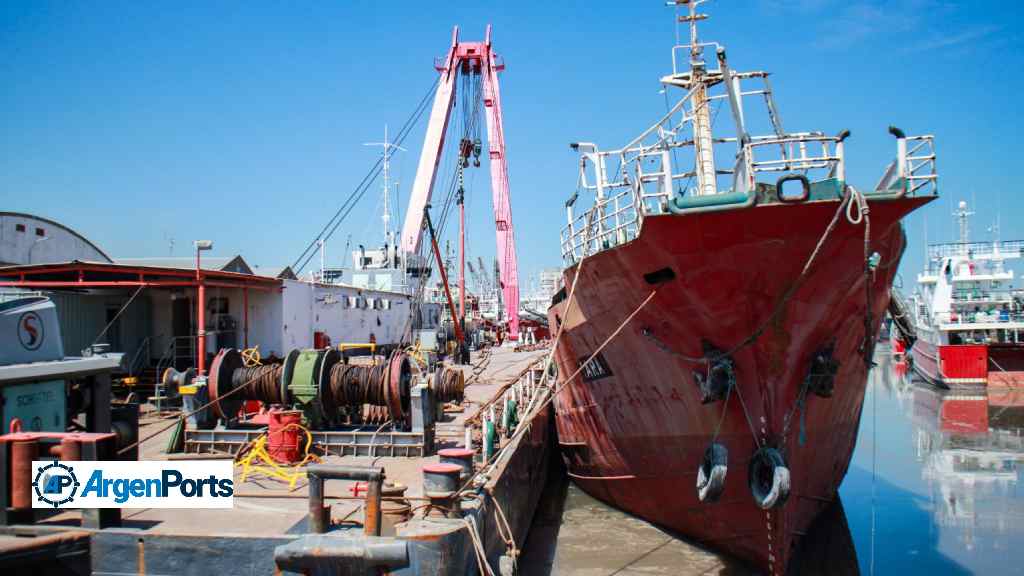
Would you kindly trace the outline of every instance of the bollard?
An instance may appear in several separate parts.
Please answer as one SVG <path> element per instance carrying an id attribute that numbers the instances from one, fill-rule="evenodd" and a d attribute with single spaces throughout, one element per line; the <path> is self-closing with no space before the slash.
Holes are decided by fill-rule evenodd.
<path id="1" fill-rule="evenodd" d="M 38 444 L 34 438 L 28 436 L 27 440 L 18 439 L 11 442 L 11 507 L 17 510 L 32 509 L 32 489 L 31 484 L 34 473 L 32 466 L 32 461 L 38 458 Z"/>
<path id="2" fill-rule="evenodd" d="M 365 504 L 365 512 L 364 531 L 366 535 L 379 536 L 381 525 L 381 488 L 384 478 L 384 470 L 380 468 L 312 464 L 307 467 L 309 490 L 309 530 L 314 533 L 326 533 L 330 526 L 329 507 L 324 506 L 324 480 L 350 480 L 367 482 L 367 492 Z"/>
<path id="3" fill-rule="evenodd" d="M 382 498 L 381 510 L 382 524 L 381 532 L 382 536 L 394 536 L 396 532 L 395 525 L 408 521 L 411 517 L 411 506 L 409 501 L 404 498 L 407 486 L 399 483 L 393 483 L 389 481 L 384 483 L 382 487 L 382 496 L 388 499 Z"/>
<path id="4" fill-rule="evenodd" d="M 475 453 L 472 449 L 449 448 L 438 451 L 441 463 L 458 465 L 463 470 L 459 479 L 464 480 L 471 476 L 473 471 L 473 461 Z"/>
<path id="5" fill-rule="evenodd" d="M 81 461 L 81 446 L 78 439 L 71 435 L 68 435 L 61 439 L 59 446 L 59 452 L 58 456 L 61 461 Z"/>
<path id="6" fill-rule="evenodd" d="M 448 518 L 459 518 L 461 514 L 461 503 L 458 493 L 460 476 L 462 469 L 461 465 L 445 463 L 426 464 L 422 469 L 423 475 L 423 485 L 424 495 L 430 499 L 431 508 L 446 509 Z"/>
<path id="7" fill-rule="evenodd" d="M 472 449 L 472 429 L 470 426 L 466 426 L 464 430 L 464 438 L 465 436 L 464 444 L 464 448 L 468 449 Z"/>

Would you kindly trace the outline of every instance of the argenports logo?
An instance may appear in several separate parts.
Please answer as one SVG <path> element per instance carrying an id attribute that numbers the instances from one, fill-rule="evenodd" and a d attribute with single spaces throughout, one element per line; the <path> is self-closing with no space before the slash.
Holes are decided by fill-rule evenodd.
<path id="1" fill-rule="evenodd" d="M 230 508 L 233 504 L 233 463 L 228 461 L 79 461 L 66 463 L 49 461 L 33 462 L 34 475 L 32 485 L 35 491 L 34 508 Z"/>
<path id="2" fill-rule="evenodd" d="M 58 462 L 52 462 L 44 466 L 39 466 L 32 484 L 37 500 L 57 508 L 62 505 L 71 503 L 80 485 L 71 466 Z"/>

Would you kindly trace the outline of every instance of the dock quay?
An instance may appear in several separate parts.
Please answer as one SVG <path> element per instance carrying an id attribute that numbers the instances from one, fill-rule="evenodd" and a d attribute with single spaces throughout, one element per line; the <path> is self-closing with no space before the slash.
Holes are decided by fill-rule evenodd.
<path id="1" fill-rule="evenodd" d="M 381 432 L 362 451 L 305 456 L 302 466 L 244 465 L 245 456 L 214 449 L 211 444 L 195 443 L 184 453 L 164 453 L 180 414 L 157 412 L 147 405 L 139 420 L 139 460 L 234 459 L 234 508 L 223 510 L 123 509 L 98 521 L 88 511 L 60 510 L 29 523 L 8 523 L 0 528 L 0 569 L 5 573 L 74 574 L 376 574 L 383 570 L 390 574 L 511 574 L 547 477 L 553 430 L 547 384 L 541 373 L 547 351 L 515 352 L 509 347 L 495 347 L 472 353 L 470 365 L 455 367 L 465 375 L 464 401 L 433 404 L 429 391 L 413 386 L 413 396 L 427 400 L 421 407 L 437 416 L 436 423 L 425 418 L 420 433 L 427 438 L 422 454 L 393 454 L 393 433 L 382 426 L 352 427 L 350 434 L 372 429 Z M 450 455 L 473 458 L 464 470 L 451 464 Z M 313 431 L 314 447 L 322 433 Z M 257 437 L 267 428 L 254 428 Z M 493 439 L 493 448 L 480 445 Z M 468 437 L 472 452 L 464 451 Z"/>

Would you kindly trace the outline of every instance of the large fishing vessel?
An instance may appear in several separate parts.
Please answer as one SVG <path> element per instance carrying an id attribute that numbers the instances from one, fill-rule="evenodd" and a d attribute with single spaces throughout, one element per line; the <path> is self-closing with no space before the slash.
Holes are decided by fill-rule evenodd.
<path id="1" fill-rule="evenodd" d="M 770 574 L 783 574 L 796 546 L 816 515 L 836 497 L 855 443 L 873 347 L 906 240 L 900 219 L 936 196 L 932 137 L 907 135 L 892 126 L 898 154 L 873 191 L 861 191 L 846 182 L 844 148 L 849 133 L 791 132 L 783 128 L 766 71 L 733 71 L 723 45 L 698 39 L 699 1 L 676 0 L 689 27 L 688 42 L 672 48 L 672 73 L 660 79 L 667 93 L 683 92 L 662 118 L 622 148 L 602 151 L 593 143 L 573 143 L 580 156 L 578 189 L 566 204 L 567 225 L 561 234 L 564 288 L 554 296 L 548 314 L 556 339 L 554 356 L 560 377 L 556 406 L 559 440 L 569 474 L 584 490 L 613 505 L 739 557 Z"/>
<path id="2" fill-rule="evenodd" d="M 913 368 L 922 376 L 939 385 L 974 384 L 1015 387 L 1024 384 L 1024 290 L 1014 287 L 1014 274 L 1006 261 L 1021 258 L 1024 241 L 969 242 L 969 218 L 974 214 L 962 200 L 954 214 L 958 221 L 960 234 L 958 242 L 928 245 L 926 270 L 918 276 L 918 287 L 914 295 L 915 340 L 912 349 Z"/>

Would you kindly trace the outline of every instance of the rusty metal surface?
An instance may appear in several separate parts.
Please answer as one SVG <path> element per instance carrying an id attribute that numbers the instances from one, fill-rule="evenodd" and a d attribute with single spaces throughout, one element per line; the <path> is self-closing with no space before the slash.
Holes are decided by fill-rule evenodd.
<path id="1" fill-rule="evenodd" d="M 248 538 L 242 537 L 218 538 L 166 535 L 152 536 L 124 530 L 104 530 L 93 534 L 91 540 L 91 566 L 93 576 L 121 576 L 127 574 L 154 576 L 208 575 L 215 574 L 247 576 L 296 573 L 277 570 L 273 556 L 275 547 L 292 542 L 296 537 L 283 536 L 275 538 Z"/>
<path id="2" fill-rule="evenodd" d="M 69 531 L 32 537 L 0 536 L 0 574 L 26 574 L 30 573 L 34 576 L 61 575 L 89 575 L 89 533 L 84 531 Z"/>
<path id="3" fill-rule="evenodd" d="M 311 484 L 287 493 L 277 484 L 251 480 L 236 484 L 236 490 L 268 495 L 258 500 L 237 496 L 234 510 L 132 510 L 125 520 L 126 529 L 91 530 L 91 573 L 105 575 L 124 574 L 187 575 L 226 574 L 290 574 L 288 567 L 302 567 L 304 555 L 336 558 L 321 565 L 311 559 L 306 568 L 324 567 L 331 574 L 347 574 L 339 566 L 355 567 L 353 574 L 361 574 L 367 560 L 395 575 L 458 575 L 478 573 L 475 552 L 463 519 L 448 518 L 415 519 L 396 525 L 397 540 L 364 535 L 365 523 L 375 533 L 372 518 L 378 515 L 370 505 L 370 523 L 362 513 L 363 500 L 334 500 L 322 539 L 295 543 L 313 530 L 309 520 L 310 501 L 304 497 L 316 488 Z M 547 445 L 550 415 L 543 413 L 544 425 L 536 424 L 513 449 L 505 462 L 490 475 L 489 492 L 477 500 L 466 500 L 464 511 L 475 519 L 491 565 L 497 571 L 500 557 L 507 550 L 495 523 L 495 499 L 508 517 L 521 547 L 543 481 L 549 449 Z M 438 462 L 438 455 L 419 459 L 340 456 L 326 456 L 325 463 L 342 465 L 343 470 L 365 470 L 367 466 L 382 467 L 388 479 L 408 486 L 407 497 L 418 503 L 423 497 L 422 466 Z M 504 383 L 537 355 L 495 352 L 489 376 L 467 389 L 467 398 L 479 404 L 487 401 Z M 38 533 L 66 529 L 58 524 L 77 521 L 76 512 L 64 511 L 43 524 L 16 529 Z M 350 494 L 353 480 L 328 483 L 322 487 L 321 502 Z M 405 542 L 407 558 L 405 565 L 395 560 L 393 541 Z M 275 562 L 274 550 L 288 546 L 282 566 Z M 449 423 L 462 429 L 465 413 L 452 416 Z M 336 467 L 312 465 L 306 468 L 316 474 Z M 330 525 L 329 517 L 347 519 L 342 525 Z M 355 556 L 360 561 L 338 560 Z"/>
<path id="4" fill-rule="evenodd" d="M 809 278 L 793 293 L 778 320 L 751 345 L 732 355 L 742 404 L 734 398 L 727 408 L 718 441 L 728 446 L 730 461 L 723 500 L 713 505 L 699 503 L 694 485 L 697 468 L 723 413 L 723 402 L 703 404 L 693 374 L 698 367 L 682 358 L 703 356 L 705 342 L 727 350 L 752 333 L 794 281 L 836 209 L 836 202 L 811 203 L 689 215 L 648 217 L 637 241 L 585 259 L 576 288 L 574 309 L 567 314 L 565 300 L 549 310 L 552 324 L 565 326 L 557 354 L 559 374 L 570 375 L 653 289 L 643 275 L 670 266 L 677 278 L 663 284 L 649 305 L 603 350 L 595 370 L 586 371 L 563 389 L 556 400 L 558 432 L 571 477 L 592 495 L 649 520 L 731 552 L 759 566 L 784 565 L 794 540 L 833 496 L 845 474 L 856 438 L 866 380 L 865 360 L 859 350 L 864 340 L 865 295 L 863 227 L 842 223 L 824 246 Z M 870 288 L 875 331 L 888 303 L 888 293 L 906 242 L 898 220 L 929 199 L 909 198 L 871 201 L 871 249 L 882 257 Z M 784 448 L 793 479 L 792 496 L 782 509 L 766 511 L 756 507 L 747 484 L 747 464 L 755 449 L 756 438 Z M 840 365 L 832 398 L 809 397 L 804 410 L 795 415 L 793 409 L 812 356 L 825 342 L 833 342 Z M 571 285 L 576 268 L 565 270 L 567 285 Z"/>

